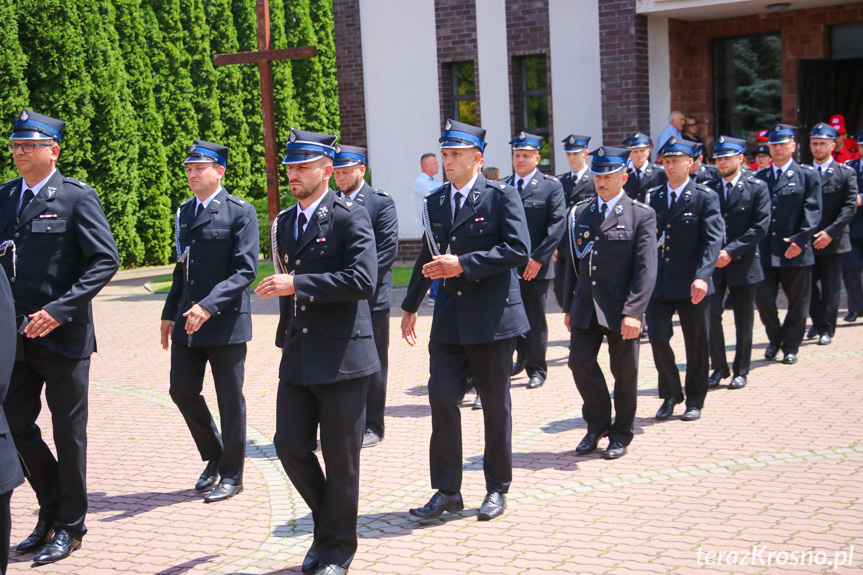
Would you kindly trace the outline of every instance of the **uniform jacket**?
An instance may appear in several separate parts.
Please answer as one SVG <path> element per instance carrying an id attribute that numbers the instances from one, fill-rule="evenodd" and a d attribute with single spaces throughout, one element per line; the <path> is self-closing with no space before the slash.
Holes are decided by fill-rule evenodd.
<path id="1" fill-rule="evenodd" d="M 652 297 L 665 300 L 686 299 L 691 298 L 691 284 L 698 278 L 708 283 L 708 295 L 714 292 L 713 274 L 724 236 L 724 226 L 720 213 L 719 198 L 713 190 L 701 184 L 697 184 L 690 178 L 681 195 L 669 211 L 667 184 L 650 190 L 650 205 L 656 213 L 656 233 L 658 245 L 658 274 Z"/>
<path id="2" fill-rule="evenodd" d="M 759 247 L 763 267 L 800 267 L 814 264 L 814 254 L 811 241 L 821 219 L 822 197 L 820 179 L 816 171 L 808 166 L 802 166 L 793 160 L 783 173 L 780 181 L 776 181 L 774 165 L 757 172 L 756 177 L 766 182 L 771 194 L 771 223 L 767 235 Z M 786 237 L 802 248 L 802 252 L 794 258 L 788 260 L 784 255 L 789 245 L 784 241 Z"/>
<path id="3" fill-rule="evenodd" d="M 702 164 L 695 173 L 689 175 L 697 183 L 703 183 L 705 184 L 710 181 L 720 177 L 718 170 L 715 166 Z"/>
<path id="4" fill-rule="evenodd" d="M 9 279 L 15 301 L 15 312 L 19 319 L 43 309 L 62 324 L 38 342 L 66 357 L 77 359 L 89 357 L 96 350 L 91 301 L 110 280 L 119 268 L 118 252 L 107 220 L 96 192 L 88 184 L 63 176 L 57 169 L 23 212 L 20 218 L 16 217 L 22 178 L 15 178 L 0 187 L 0 243 L 9 239 L 15 242 L 17 257 L 17 275 L 13 267 L 11 248 L 0 260 Z"/>
<path id="5" fill-rule="evenodd" d="M 249 287 L 256 277 L 259 248 L 259 233 L 256 212 L 250 202 L 231 196 L 223 186 L 206 208 L 195 218 L 197 203 L 195 196 L 187 200 L 179 207 L 179 231 L 176 230 L 180 254 L 189 249 L 186 260 L 175 265 L 172 286 L 163 308 L 162 319 L 175 321 L 172 341 L 193 347 L 224 345 L 248 342 L 252 337 L 252 332 Z M 184 314 L 197 303 L 212 314 L 192 336 L 186 335 Z"/>
<path id="6" fill-rule="evenodd" d="M 853 239 L 863 239 L 863 211 L 859 206 L 849 225 L 850 231 L 850 237 Z M 845 165 L 853 169 L 856 175 L 858 194 L 858 198 L 863 192 L 863 162 L 859 159 L 854 159 L 849 161 Z"/>
<path id="7" fill-rule="evenodd" d="M 24 478 L 18 456 L 2 406 L 6 395 L 16 355 L 16 333 L 15 308 L 9 283 L 4 274 L 0 274 L 0 494 L 7 493 L 23 483 Z"/>
<path id="8" fill-rule="evenodd" d="M 770 221 L 770 205 L 769 192 L 765 183 L 757 178 L 741 175 L 736 184 L 729 192 L 728 199 L 724 199 L 726 181 L 721 178 L 711 181 L 708 185 L 718 196 L 725 229 L 724 239 L 722 247 L 733 260 L 723 268 L 715 268 L 714 277 L 724 276 L 729 286 L 751 285 L 762 281 L 764 276 L 757 244 L 766 236 Z"/>
<path id="9" fill-rule="evenodd" d="M 392 289 L 392 266 L 398 253 L 398 226 L 395 202 L 386 192 L 373 188 L 364 182 L 361 188 L 355 197 L 355 202 L 365 207 L 369 214 L 374 232 L 378 263 L 377 270 L 377 283 L 374 294 L 369 301 L 371 311 L 389 310 L 394 304 Z"/>
<path id="10" fill-rule="evenodd" d="M 857 210 L 856 203 L 858 190 L 856 173 L 853 168 L 833 161 L 821 177 L 822 204 L 821 213 L 821 219 L 816 231 L 826 230 L 832 239 L 831 243 L 823 249 L 814 249 L 815 256 L 845 253 L 851 250 L 849 225 L 854 217 Z M 818 167 L 812 166 L 816 171 Z"/>
<path id="11" fill-rule="evenodd" d="M 570 313 L 571 328 L 588 329 L 595 310 L 598 322 L 613 331 L 619 332 L 624 315 L 641 319 L 647 307 L 656 280 L 657 258 L 655 233 L 656 223 L 654 210 L 624 194 L 614 208 L 603 221 L 600 216 L 596 200 L 586 200 L 571 208 L 567 220 L 567 237 L 572 256 L 565 258 L 565 268 L 563 310 Z"/>
<path id="12" fill-rule="evenodd" d="M 555 177 L 543 174 L 537 171 L 534 178 L 525 184 L 520 194 L 524 209 L 529 233 L 531 250 L 530 258 L 543 264 L 534 280 L 549 280 L 554 278 L 554 268 L 551 264 L 551 259 L 563 236 L 566 210 L 565 199 L 562 185 Z M 515 174 L 505 180 L 505 184 L 514 185 Z M 524 272 L 525 266 L 519 266 L 517 271 L 520 277 Z"/>
<path id="13" fill-rule="evenodd" d="M 594 178 L 592 172 L 588 169 L 577 182 L 571 170 L 557 177 L 562 184 L 566 201 L 567 209 L 584 200 L 591 199 L 596 196 L 596 192 L 594 184 Z M 565 240 L 566 234 L 563 234 L 562 241 Z"/>
<path id="14" fill-rule="evenodd" d="M 367 376 L 381 370 L 375 346 L 368 299 L 373 295 L 377 281 L 377 259 L 374 234 L 367 210 L 356 202 L 338 197 L 328 189 L 298 241 L 294 237 L 294 228 L 298 212 L 297 205 L 280 212 L 275 223 L 278 244 L 275 252 L 286 272 L 294 274 L 295 295 L 280 297 L 280 315 L 275 344 L 283 349 L 279 374 L 280 380 L 303 385 L 324 384 Z"/>
<path id="15" fill-rule="evenodd" d="M 648 190 L 666 183 L 667 177 L 663 169 L 657 165 L 648 165 L 640 181 L 635 175 L 635 170 L 630 167 L 627 171 L 629 177 L 624 186 L 624 190 L 631 199 L 636 199 L 641 202 L 645 202 L 646 198 L 646 194 Z"/>
<path id="16" fill-rule="evenodd" d="M 426 198 L 432 235 L 441 254 L 448 252 L 458 255 L 464 273 L 439 283 L 430 338 L 441 342 L 462 345 L 487 343 L 525 334 L 530 328 L 522 302 L 515 268 L 527 264 L 530 252 L 530 240 L 523 203 L 514 187 L 501 182 L 488 180 L 479 174 L 456 219 L 452 222 L 449 183 L 428 194 Z M 416 261 L 402 309 L 415 313 L 432 281 L 422 275 L 422 266 L 432 260 L 432 249 L 427 237 Z"/>

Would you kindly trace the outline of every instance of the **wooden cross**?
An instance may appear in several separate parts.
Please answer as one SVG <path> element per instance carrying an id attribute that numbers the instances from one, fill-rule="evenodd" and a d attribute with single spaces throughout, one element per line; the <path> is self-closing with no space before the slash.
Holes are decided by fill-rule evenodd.
<path id="1" fill-rule="evenodd" d="M 278 169 L 276 161 L 278 152 L 278 143 L 275 122 L 272 65 L 273 61 L 314 57 L 316 53 L 315 47 L 302 47 L 270 50 L 270 25 L 269 0 L 257 0 L 256 5 L 258 51 L 229 54 L 217 54 L 213 56 L 213 62 L 216 67 L 233 64 L 240 64 L 257 62 L 259 66 L 262 106 L 269 221 L 273 221 L 280 210 L 280 199 L 278 181 Z"/>

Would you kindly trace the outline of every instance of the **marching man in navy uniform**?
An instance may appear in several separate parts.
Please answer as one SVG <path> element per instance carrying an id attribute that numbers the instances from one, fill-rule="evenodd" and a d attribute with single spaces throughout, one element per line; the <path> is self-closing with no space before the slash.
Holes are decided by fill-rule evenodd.
<path id="1" fill-rule="evenodd" d="M 571 253 L 567 259 L 565 273 L 564 322 L 570 333 L 570 352 L 568 364 L 583 402 L 582 412 L 588 432 L 576 448 L 576 454 L 588 454 L 597 449 L 599 440 L 607 434 L 610 443 L 602 457 L 614 460 L 625 455 L 632 440 L 637 401 L 638 361 L 642 318 L 647 307 L 656 278 L 656 264 L 655 215 L 652 209 L 628 196 L 623 187 L 628 177 L 626 165 L 630 150 L 601 146 L 592 153 L 591 167 L 598 197 L 580 202 L 568 214 L 566 232 Z M 606 380 L 596 359 L 604 337 L 608 340 L 611 371 L 614 378 L 614 405 L 615 417 L 612 422 L 612 404 Z"/>
<path id="2" fill-rule="evenodd" d="M 296 205 L 281 212 L 273 222 L 271 236 L 276 274 L 262 280 L 255 292 L 264 298 L 280 296 L 280 315 L 275 344 L 282 349 L 279 377 L 275 444 L 276 452 L 290 480 L 311 509 L 314 525 L 314 539 L 302 565 L 302 570 L 320 575 L 339 575 L 346 573 L 357 549 L 357 525 L 360 453 L 365 429 L 365 409 L 370 376 L 380 370 L 368 300 L 376 290 L 378 265 L 374 233 L 367 209 L 354 201 L 337 197 L 328 187 L 336 151 L 335 136 L 292 129 L 282 164 L 287 165 L 291 194 L 299 200 Z M 321 449 L 326 468 L 326 476 L 316 454 L 319 426 Z"/>
<path id="3" fill-rule="evenodd" d="M 848 305 L 848 311 L 843 320 L 847 322 L 853 322 L 863 315 L 863 208 L 863 167 L 863 159 L 852 159 L 844 164 L 852 168 L 856 175 L 858 192 L 856 203 L 857 210 L 849 226 L 851 250 L 844 254 L 842 264 L 842 275 L 846 290 Z M 863 147 L 863 130 L 856 135 L 858 146 Z"/>
<path id="4" fill-rule="evenodd" d="M 624 189 L 629 197 L 644 202 L 646 201 L 646 193 L 650 189 L 665 183 L 667 179 L 662 167 L 650 164 L 650 158 L 653 147 L 652 141 L 648 135 L 636 131 L 622 143 L 630 152 L 628 167 L 628 177 Z"/>
<path id="5" fill-rule="evenodd" d="M 767 183 L 771 196 L 771 220 L 767 235 L 759 247 L 765 279 L 758 285 L 755 302 L 769 341 L 765 354 L 765 359 L 774 360 L 781 348 L 784 354 L 783 363 L 792 364 L 797 363 L 797 354 L 805 333 L 806 320 L 811 295 L 812 267 L 815 261 L 811 240 L 821 219 L 822 199 L 820 177 L 811 166 L 802 166 L 794 161 L 796 126 L 778 124 L 768 132 L 768 143 L 773 161 L 773 165 L 759 171 L 755 176 Z M 789 304 L 784 321 L 780 324 L 776 299 L 781 285 Z"/>
<path id="6" fill-rule="evenodd" d="M 827 123 L 817 123 L 810 132 L 810 147 L 814 160 L 812 166 L 819 174 L 821 181 L 822 202 L 821 219 L 812 240 L 815 256 L 812 281 L 812 293 L 809 311 L 813 322 L 809 337 L 819 337 L 818 345 L 829 345 L 834 335 L 838 316 L 841 286 L 841 273 L 843 254 L 851 252 L 849 224 L 855 216 L 858 190 L 856 174 L 852 168 L 834 161 L 833 153 L 837 131 Z"/>
<path id="7" fill-rule="evenodd" d="M 659 395 L 663 400 L 655 419 L 666 420 L 673 414 L 674 406 L 686 400 L 686 407 L 682 420 L 687 421 L 699 420 L 708 389 L 709 369 L 709 330 L 710 296 L 714 291 L 712 277 L 722 245 L 724 226 L 720 213 L 719 199 L 715 192 L 689 178 L 695 152 L 692 142 L 672 136 L 659 152 L 668 181 L 665 185 L 649 190 L 650 205 L 656 212 L 658 251 L 658 277 L 647 310 L 648 334 L 658 374 Z M 674 312 L 678 314 L 686 352 L 685 388 L 681 388 L 680 375 L 670 343 Z"/>
<path id="8" fill-rule="evenodd" d="M 770 219 L 770 206 L 769 191 L 763 181 L 742 174 L 746 141 L 722 135 L 714 147 L 714 156 L 720 177 L 708 184 L 718 195 L 725 228 L 724 238 L 713 275 L 715 290 L 710 302 L 710 353 L 713 370 L 709 380 L 709 388 L 716 388 L 723 379 L 734 374 L 728 388 L 737 389 L 745 387 L 750 367 L 753 337 L 754 313 L 754 302 L 757 285 L 764 277 L 757 245 L 766 235 Z M 722 325 L 723 306 L 726 289 L 730 292 L 736 332 L 736 346 L 732 372 L 729 368 L 726 356 L 724 331 Z"/>
<path id="9" fill-rule="evenodd" d="M 563 186 L 567 210 L 579 202 L 596 197 L 596 190 L 587 159 L 590 136 L 571 134 L 562 140 L 567 162 L 571 170 L 564 174 L 557 176 Z M 553 287 L 556 300 L 559 306 L 563 306 L 563 285 L 565 260 L 569 253 L 567 234 L 563 233 L 561 239 L 554 262 L 554 272 Z"/>
<path id="10" fill-rule="evenodd" d="M 381 369 L 370 377 L 366 407 L 366 426 L 363 438 L 363 447 L 375 446 L 382 440 L 385 431 L 384 420 L 387 383 L 390 309 L 394 303 L 392 292 L 392 267 L 398 251 L 398 226 L 395 202 L 386 192 L 373 188 L 366 183 L 363 177 L 366 171 L 366 148 L 340 145 L 334 161 L 334 177 L 339 191 L 338 195 L 361 205 L 368 211 L 374 232 L 378 264 L 377 269 L 377 282 L 373 296 L 369 300 L 375 342 Z"/>
<path id="11" fill-rule="evenodd" d="M 171 350 L 170 395 L 186 421 L 201 457 L 208 464 L 194 487 L 200 492 L 211 488 L 220 476 L 219 483 L 203 498 L 206 503 L 222 501 L 242 492 L 243 469 L 245 456 L 246 422 L 245 398 L 242 392 L 247 343 L 252 337 L 249 287 L 256 277 L 259 246 L 259 236 L 256 212 L 251 204 L 230 194 L 221 184 L 227 165 L 229 151 L 227 147 L 195 139 L 184 162 L 188 183 L 194 195 L 178 208 L 175 225 L 176 246 L 178 261 L 173 273 L 173 282 L 164 306 L 161 321 L 161 346 Z M 221 419 L 221 435 L 218 430 L 204 398 L 201 394 L 207 362 L 211 367 Z"/>
<path id="12" fill-rule="evenodd" d="M 529 378 L 527 389 L 534 389 L 543 385 L 547 375 L 547 364 L 546 357 L 548 334 L 546 315 L 546 302 L 549 284 L 555 275 L 551 259 L 563 236 L 566 208 L 562 185 L 555 177 L 542 174 L 537 168 L 541 159 L 540 150 L 542 137 L 522 132 L 511 141 L 514 172 L 505 182 L 517 188 L 523 203 L 530 237 L 531 255 L 526 266 L 518 268 L 522 300 L 530 325 L 530 331 L 516 342 L 516 361 L 513 367 L 513 376 L 525 369 Z"/>
<path id="13" fill-rule="evenodd" d="M 690 178 L 697 183 L 701 183 L 705 184 L 719 177 L 719 173 L 716 167 L 704 164 L 704 144 L 696 141 L 693 145 L 694 160 L 690 170 Z"/>
<path id="14" fill-rule="evenodd" d="M 463 459 L 459 403 L 464 394 L 470 374 L 482 404 L 485 430 L 484 474 L 487 494 L 479 510 L 478 520 L 490 520 L 502 515 L 506 506 L 505 496 L 512 480 L 511 415 L 510 380 L 515 339 L 529 330 L 515 269 L 528 263 L 530 255 L 530 239 L 521 200 L 516 189 L 505 183 L 487 180 L 480 172 L 485 144 L 485 130 L 448 119 L 439 142 L 448 183 L 425 196 L 423 218 L 425 241 L 415 264 L 402 309 L 402 336 L 410 346 L 416 344 L 417 311 L 432 279 L 442 279 L 435 305 L 429 344 L 430 362 L 429 397 L 432 413 L 432 433 L 429 452 L 432 488 L 437 490 L 425 506 L 409 510 L 411 514 L 425 520 L 464 508 L 461 492 Z"/>
<path id="15" fill-rule="evenodd" d="M 20 177 L 0 186 L 0 254 L 0 261 L 11 284 L 20 336 L 17 358 L 3 405 L 14 442 L 30 474 L 28 478 L 41 506 L 35 530 L 16 548 L 20 552 L 40 551 L 33 560 L 37 563 L 51 563 L 64 558 L 80 547 L 87 516 L 86 455 L 90 357 L 96 350 L 91 301 L 120 268 L 117 249 L 97 193 L 88 184 L 62 175 L 56 168 L 65 122 L 24 109 L 15 122 L 9 145 Z M 53 425 L 56 459 L 42 438 L 36 420 L 40 410 L 43 385 Z"/>

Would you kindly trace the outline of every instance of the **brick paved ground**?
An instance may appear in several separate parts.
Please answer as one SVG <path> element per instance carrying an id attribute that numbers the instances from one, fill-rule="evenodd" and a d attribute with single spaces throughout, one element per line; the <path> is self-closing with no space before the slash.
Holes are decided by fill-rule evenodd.
<path id="1" fill-rule="evenodd" d="M 464 405 L 465 464 L 464 499 L 470 509 L 440 524 L 420 526 L 406 511 L 429 498 L 427 454 L 431 420 L 426 394 L 429 308 L 420 317 L 421 346 L 410 349 L 399 339 L 397 308 L 391 321 L 391 367 L 386 440 L 378 447 L 362 451 L 359 549 L 352 573 L 695 573 L 860 573 L 863 557 L 863 379 L 861 372 L 863 323 L 840 325 L 834 345 L 823 348 L 806 341 L 794 367 L 757 359 L 747 388 L 731 392 L 724 386 L 709 394 L 702 421 L 687 423 L 679 419 L 682 409 L 668 422 L 656 422 L 652 417 L 660 404 L 649 345 L 642 346 L 639 408 L 632 451 L 620 461 L 603 461 L 598 453 L 577 457 L 573 451 L 584 432 L 579 397 L 566 364 L 568 338 L 559 313 L 550 313 L 550 374 L 545 387 L 527 391 L 524 375 L 513 379 L 514 478 L 507 513 L 498 520 L 480 524 L 474 516 L 483 496 L 481 413 Z M 244 494 L 223 504 L 205 505 L 192 487 L 203 466 L 185 426 L 168 395 L 169 354 L 159 349 L 158 324 L 164 296 L 149 294 L 139 286 L 163 270 L 123 272 L 96 298 L 95 309 L 100 352 L 93 358 L 90 400 L 89 451 L 90 528 L 82 549 L 61 563 L 35 569 L 44 573 L 249 574 L 295 573 L 310 542 L 310 515 L 275 459 L 272 445 L 279 353 L 272 344 L 277 320 L 275 303 L 253 298 L 255 338 L 249 346 L 245 390 L 248 407 L 248 453 Z M 36 501 L 26 484 L 13 497 L 13 543 L 23 539 L 35 523 Z M 825 552 L 812 560 L 833 561 L 853 546 L 852 567 L 794 566 L 797 551 Z M 10 574 L 32 573 L 31 556 L 12 554 Z M 717 565 L 699 567 L 719 551 L 741 553 Z M 766 339 L 757 324 L 755 358 L 761 358 Z M 50 436 L 50 419 L 45 409 L 39 422 Z M 682 343 L 678 334 L 674 349 L 682 358 Z M 726 312 L 726 334 L 734 334 Z M 214 404 L 211 382 L 205 396 Z M 757 545 L 756 556 L 742 556 Z"/>

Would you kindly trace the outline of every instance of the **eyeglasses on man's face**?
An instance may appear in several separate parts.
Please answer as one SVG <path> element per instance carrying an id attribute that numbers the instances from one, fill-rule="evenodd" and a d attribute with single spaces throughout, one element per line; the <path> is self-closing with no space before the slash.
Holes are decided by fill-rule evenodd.
<path id="1" fill-rule="evenodd" d="M 19 150 L 26 154 L 31 154 L 39 147 L 49 147 L 55 145 L 52 143 L 24 142 L 8 142 L 7 147 L 8 151 L 14 153 Z"/>

